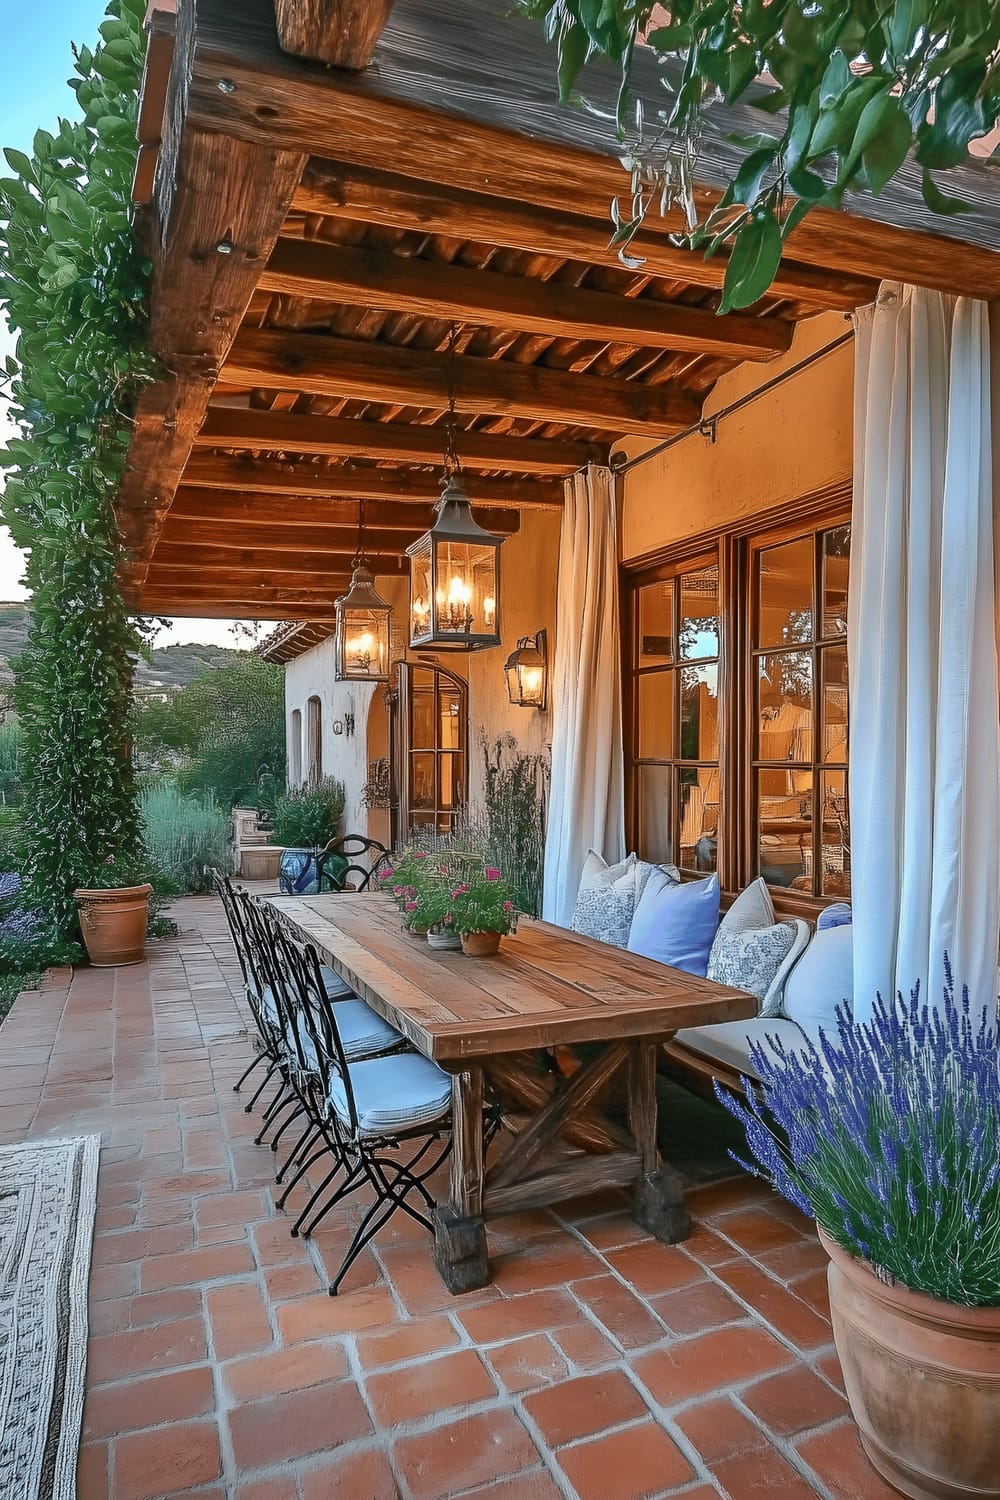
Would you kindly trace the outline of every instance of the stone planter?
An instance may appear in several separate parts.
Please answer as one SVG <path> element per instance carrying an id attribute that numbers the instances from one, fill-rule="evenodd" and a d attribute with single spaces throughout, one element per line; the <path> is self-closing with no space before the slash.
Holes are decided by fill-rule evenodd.
<path id="1" fill-rule="evenodd" d="M 461 937 L 461 945 L 464 952 L 471 956 L 488 956 L 495 955 L 499 951 L 501 936 L 500 932 L 490 931 L 462 932 Z"/>
<path id="2" fill-rule="evenodd" d="M 883 1479 L 913 1500 L 994 1500 L 1000 1496 L 1000 1307 L 966 1308 L 881 1282 L 867 1266 L 845 1252 L 820 1229 L 820 1239 L 831 1260 L 828 1277 L 834 1337 L 854 1418 L 866 1454 Z"/>
<path id="3" fill-rule="evenodd" d="M 122 966 L 141 962 L 144 956 L 146 932 L 148 919 L 148 897 L 152 889 L 149 884 L 116 889 L 99 889 L 79 888 L 73 892 L 78 902 L 81 931 L 91 964 L 100 967 Z"/>
<path id="4" fill-rule="evenodd" d="M 262 844 L 255 846 L 244 846 L 241 851 L 239 874 L 244 880 L 272 880 L 278 878 L 281 858 L 285 851 L 279 846 Z"/>

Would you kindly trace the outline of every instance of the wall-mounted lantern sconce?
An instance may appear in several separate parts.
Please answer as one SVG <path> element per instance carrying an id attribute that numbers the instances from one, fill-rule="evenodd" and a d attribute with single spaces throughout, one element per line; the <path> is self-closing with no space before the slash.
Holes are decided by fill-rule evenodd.
<path id="1" fill-rule="evenodd" d="M 509 700 L 514 705 L 529 707 L 542 711 L 546 709 L 548 672 L 547 661 L 547 632 L 542 628 L 534 637 L 529 636 L 519 639 L 517 648 L 509 655 L 505 664 L 505 670 Z"/>

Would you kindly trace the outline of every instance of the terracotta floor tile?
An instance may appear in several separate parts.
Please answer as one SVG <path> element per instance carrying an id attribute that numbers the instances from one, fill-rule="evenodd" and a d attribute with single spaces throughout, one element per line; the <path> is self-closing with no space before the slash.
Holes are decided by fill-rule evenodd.
<path id="1" fill-rule="evenodd" d="M 748 1209 L 721 1215 L 713 1221 L 713 1227 L 721 1234 L 733 1241 L 747 1254 L 753 1256 L 780 1247 L 802 1244 L 803 1238 L 802 1232 L 779 1216 L 764 1209 Z"/>
<path id="2" fill-rule="evenodd" d="M 578 1232 L 596 1249 L 602 1253 L 636 1243 L 649 1241 L 652 1237 L 649 1232 L 640 1226 L 626 1209 L 576 1225 Z"/>
<path id="3" fill-rule="evenodd" d="M 192 1368 L 148 1377 L 136 1377 L 111 1385 L 93 1387 L 87 1392 L 83 1425 L 84 1438 L 104 1438 L 165 1423 L 188 1420 L 214 1411 L 215 1396 L 212 1372 L 207 1364 Z"/>
<path id="4" fill-rule="evenodd" d="M 384 1331 L 363 1334 L 357 1338 L 357 1354 L 363 1370 L 372 1370 L 433 1354 L 452 1347 L 459 1342 L 459 1335 L 448 1318 L 443 1314 L 405 1323 L 398 1323 Z"/>
<path id="5" fill-rule="evenodd" d="M 299 1500 L 299 1490 L 295 1475 L 289 1475 L 270 1478 L 238 1485 L 232 1494 L 232 1500 Z"/>
<path id="6" fill-rule="evenodd" d="M 234 1459 L 238 1473 L 273 1466 L 310 1454 L 323 1452 L 370 1433 L 372 1428 L 359 1393 L 349 1381 L 292 1392 L 266 1400 L 243 1403 L 227 1414 Z"/>
<path id="7" fill-rule="evenodd" d="M 437 1500 L 537 1466 L 539 1455 L 530 1437 L 512 1412 L 498 1409 L 446 1424 L 439 1424 L 425 1434 L 398 1439 L 394 1448 L 395 1462 L 415 1500 Z"/>
<path id="8" fill-rule="evenodd" d="M 273 1335 L 267 1309 L 257 1281 L 246 1281 L 210 1288 L 206 1294 L 206 1303 L 215 1355 L 218 1360 L 225 1360 L 273 1345 Z"/>
<path id="9" fill-rule="evenodd" d="M 457 1500 L 478 1500 L 561 1500 L 561 1493 L 547 1471 L 536 1469 L 510 1479 L 501 1480 L 486 1487 L 464 1492 Z"/>
<path id="10" fill-rule="evenodd" d="M 782 1436 L 792 1435 L 822 1425 L 847 1414 L 845 1399 L 807 1367 L 798 1367 L 757 1383 L 742 1395 L 742 1402 L 774 1432 Z"/>
<path id="11" fill-rule="evenodd" d="M 601 1274 L 605 1268 L 599 1257 L 588 1247 L 561 1234 L 553 1240 L 547 1240 L 496 1257 L 490 1262 L 493 1284 L 508 1295 L 549 1287 L 559 1287 L 576 1280 Z"/>
<path id="12" fill-rule="evenodd" d="M 303 1500 L 350 1500 L 397 1500 L 401 1493 L 385 1455 L 376 1449 L 365 1449 L 326 1462 L 314 1468 L 301 1470 L 299 1477 Z"/>
<path id="13" fill-rule="evenodd" d="M 177 1424 L 119 1438 L 114 1445 L 114 1500 L 148 1500 L 209 1483 L 221 1474 L 221 1459 L 218 1434 L 215 1422 Z"/>
<path id="14" fill-rule="evenodd" d="M 222 1376 L 227 1387 L 236 1401 L 251 1400 L 307 1388 L 343 1378 L 348 1372 L 348 1359 L 342 1345 L 332 1339 L 299 1344 L 290 1348 L 260 1353 L 228 1362 L 222 1366 Z"/>
<path id="15" fill-rule="evenodd" d="M 722 1397 L 700 1402 L 675 1415 L 671 1422 L 681 1431 L 708 1464 L 769 1444 L 767 1436 L 726 1398 Z"/>
<path id="16" fill-rule="evenodd" d="M 644 1348 L 667 1338 L 666 1332 L 644 1303 L 614 1277 L 608 1275 L 577 1284 L 572 1290 L 590 1313 L 622 1348 L 628 1351 Z"/>
<path id="17" fill-rule="evenodd" d="M 570 1362 L 580 1370 L 585 1371 L 621 1360 L 621 1353 L 595 1325 L 585 1319 L 571 1326 L 553 1330 L 550 1337 Z"/>
<path id="18" fill-rule="evenodd" d="M 805 1302 L 823 1317 L 830 1320 L 830 1305 L 827 1269 L 822 1269 L 797 1278 L 788 1284 L 788 1290 Z"/>
<path id="19" fill-rule="evenodd" d="M 841 1392 L 846 1395 L 843 1374 L 838 1356 L 835 1351 L 820 1356 L 814 1360 L 815 1368 Z"/>
<path id="20" fill-rule="evenodd" d="M 552 1448 L 648 1416 L 648 1409 L 645 1401 L 624 1373 L 618 1369 L 565 1381 L 529 1395 L 523 1399 L 523 1409 Z"/>
<path id="21" fill-rule="evenodd" d="M 131 1299 L 131 1326 L 136 1329 L 160 1324 L 179 1318 L 199 1315 L 202 1307 L 201 1292 L 196 1288 L 183 1288 L 162 1292 L 137 1295 Z"/>
<path id="22" fill-rule="evenodd" d="M 110 1500 L 108 1467 L 109 1445 L 103 1442 L 84 1442 L 79 1449 L 77 1465 L 76 1487 L 76 1500 Z"/>
<path id="23" fill-rule="evenodd" d="M 310 1260 L 298 1263 L 266 1269 L 263 1274 L 269 1297 L 272 1302 L 278 1302 L 316 1293 L 327 1288 Z"/>
<path id="24" fill-rule="evenodd" d="M 330 1334 L 353 1332 L 391 1325 L 396 1320 L 396 1307 L 388 1288 L 380 1287 L 332 1297 L 323 1294 L 282 1304 L 277 1307 L 276 1316 L 280 1333 L 286 1343 L 325 1337 Z"/>
<path id="25" fill-rule="evenodd" d="M 645 1298 L 686 1286 L 701 1279 L 704 1273 L 698 1265 L 677 1247 L 663 1244 L 653 1238 L 643 1243 L 606 1253 L 607 1260 L 628 1285 Z"/>
<path id="26" fill-rule="evenodd" d="M 162 1369 L 197 1363 L 205 1359 L 207 1351 L 205 1322 L 199 1317 L 178 1319 L 155 1327 L 94 1338 L 90 1341 L 88 1357 L 88 1382 L 96 1384 L 105 1383 Z"/>
<path id="27" fill-rule="evenodd" d="M 733 1500 L 768 1500 L 775 1495 L 780 1495 L 783 1500 L 814 1500 L 817 1492 L 774 1448 L 764 1447 L 722 1461 L 712 1466 L 712 1472 L 725 1494 Z M 866 1492 L 864 1500 L 870 1500 Z"/>
<path id="28" fill-rule="evenodd" d="M 248 1247 L 239 1244 L 198 1248 L 174 1254 L 160 1255 L 141 1264 L 140 1285 L 143 1292 L 160 1290 L 247 1274 L 255 1269 Z"/>
<path id="29" fill-rule="evenodd" d="M 898 1494 L 875 1471 L 863 1451 L 853 1421 L 849 1419 L 827 1431 L 804 1439 L 797 1444 L 798 1456 L 814 1471 L 836 1500 L 898 1500 Z"/>
<path id="30" fill-rule="evenodd" d="M 558 1463 L 574 1487 L 579 1500 L 643 1500 L 696 1477 L 690 1464 L 670 1438 L 652 1421 L 562 1449 L 558 1454 Z"/>
<path id="31" fill-rule="evenodd" d="M 716 1274 L 761 1318 L 765 1320 L 784 1337 L 803 1350 L 822 1348 L 832 1342 L 832 1330 L 829 1323 L 804 1302 L 780 1286 L 757 1267 L 746 1262 L 736 1262 L 718 1268 Z"/>
<path id="32" fill-rule="evenodd" d="M 746 1309 L 722 1287 L 714 1282 L 703 1280 L 685 1288 L 651 1300 L 651 1307 L 673 1333 L 684 1336 L 749 1318 Z"/>
<path id="33" fill-rule="evenodd" d="M 454 1306 L 459 1320 L 474 1343 L 487 1344 L 498 1342 L 523 1334 L 571 1325 L 585 1320 L 578 1303 L 565 1291 L 547 1290 L 526 1293 L 463 1312 L 461 1301 Z"/>
<path id="34" fill-rule="evenodd" d="M 715 1331 L 640 1355 L 633 1363 L 634 1371 L 658 1403 L 668 1408 L 695 1396 L 781 1369 L 794 1362 L 794 1356 L 765 1330 L 754 1327 L 737 1327 Z"/>
<path id="35" fill-rule="evenodd" d="M 512 1394 L 565 1380 L 570 1373 L 566 1358 L 546 1335 L 539 1334 L 515 1340 L 492 1348 L 489 1354 L 489 1362 L 504 1388 Z"/>
<path id="36" fill-rule="evenodd" d="M 496 1394 L 495 1383 L 475 1350 L 460 1350 L 382 1374 L 370 1375 L 365 1383 L 368 1399 L 376 1421 L 383 1427 L 399 1426 L 459 1406 L 493 1398 Z"/>

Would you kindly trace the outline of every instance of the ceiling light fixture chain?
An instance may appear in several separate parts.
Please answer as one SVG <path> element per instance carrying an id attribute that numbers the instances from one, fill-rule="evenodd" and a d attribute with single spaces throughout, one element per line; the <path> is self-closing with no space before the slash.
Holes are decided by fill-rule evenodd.
<path id="1" fill-rule="evenodd" d="M 352 569 L 355 569 L 362 564 L 364 559 L 363 540 L 365 521 L 365 511 L 366 501 L 362 498 L 359 502 L 359 515 L 357 543 L 352 563 Z"/>
<path id="2" fill-rule="evenodd" d="M 450 326 L 446 354 L 447 411 L 445 420 L 446 438 L 444 453 L 444 469 L 446 480 L 450 481 L 453 477 L 461 472 L 461 463 L 458 453 L 456 441 L 456 364 L 455 355 L 459 334 L 459 325 L 453 321 Z"/>

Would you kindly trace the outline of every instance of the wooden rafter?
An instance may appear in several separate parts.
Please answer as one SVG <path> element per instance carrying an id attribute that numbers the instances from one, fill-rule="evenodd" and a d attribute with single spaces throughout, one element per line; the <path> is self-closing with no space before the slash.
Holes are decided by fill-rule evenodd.
<path id="1" fill-rule="evenodd" d="M 306 572 L 286 558 L 285 567 L 281 568 L 281 560 L 265 559 L 252 566 L 208 565 L 198 571 L 197 575 L 183 569 L 157 565 L 151 569 L 147 579 L 148 589 L 178 590 L 182 594 L 189 583 L 213 587 L 222 593 L 260 585 L 272 588 L 282 588 L 299 597 L 315 594 L 322 600 L 329 600 L 346 591 L 343 562 L 325 572 Z M 379 567 L 379 574 L 391 577 L 391 570 Z"/>
<path id="2" fill-rule="evenodd" d="M 203 572 L 224 571 L 239 574 L 293 569 L 303 582 L 351 573 L 354 550 L 341 544 L 340 548 L 275 549 L 237 544 L 210 545 L 161 542 L 148 576 L 149 582 L 167 573 L 183 581 L 199 581 L 190 577 L 194 571 L 200 579 Z M 365 548 L 365 558 L 374 573 L 380 576 L 405 576 L 408 572 L 408 561 L 401 552 L 385 552 L 377 548 Z"/>
<path id="3" fill-rule="evenodd" d="M 391 347 L 319 335 L 305 335 L 245 327 L 233 343 L 225 367 L 225 379 L 237 384 L 262 385 L 327 395 L 442 409 L 447 405 L 450 389 L 454 389 L 457 410 L 468 413 L 519 416 L 637 435 L 669 436 L 699 421 L 700 405 L 686 394 L 663 386 L 646 386 L 622 380 L 604 379 L 504 361 L 458 357 L 452 363 L 447 356 L 407 347 Z"/>
<path id="4" fill-rule="evenodd" d="M 337 457 L 361 457 L 392 462 L 439 465 L 442 457 L 442 437 L 440 431 L 410 423 L 386 423 L 316 416 L 305 413 L 211 406 L 194 446 Z M 523 473 L 567 475 L 589 462 L 606 462 L 606 446 L 581 442 L 512 437 L 481 432 L 461 433 L 461 457 L 465 468 L 502 470 Z"/>
<path id="5" fill-rule="evenodd" d="M 768 359 L 789 349 L 794 328 L 790 322 L 744 315 L 721 316 L 684 305 L 625 297 L 522 276 L 515 277 L 361 248 L 351 249 L 325 243 L 279 240 L 258 285 L 261 290 L 321 301 L 345 301 L 372 308 L 413 313 L 419 316 L 564 337 L 569 327 L 576 338 L 751 359 Z"/>
<path id="6" fill-rule="evenodd" d="M 144 589 L 141 595 L 131 600 L 137 611 L 144 614 L 182 617 L 232 619 L 312 620 L 333 623 L 334 617 L 333 600 L 317 602 L 313 599 L 287 598 L 273 590 L 233 592 L 208 587 L 195 594 L 178 592 L 174 589 L 163 591 Z M 347 587 L 348 580 L 343 580 L 343 588 Z"/>
<path id="7" fill-rule="evenodd" d="M 598 218 L 512 201 L 499 210 L 495 199 L 483 193 L 335 162 L 311 160 L 293 197 L 293 208 L 303 213 L 472 240 L 546 256 L 572 257 L 587 263 L 621 268 L 614 248 L 609 245 L 611 233 L 607 212 Z M 872 300 L 879 289 L 877 280 L 835 274 L 783 261 L 771 289 L 772 295 L 831 309 L 849 310 Z M 721 255 L 710 258 L 677 247 L 654 228 L 639 234 L 631 247 L 646 273 L 704 287 L 722 288 L 727 260 Z"/>
<path id="8" fill-rule="evenodd" d="M 163 537 L 181 521 L 206 522 L 216 529 L 216 535 L 224 537 L 229 528 L 255 528 L 261 525 L 279 525 L 287 528 L 310 527 L 341 531 L 356 536 L 360 520 L 360 506 L 357 501 L 327 497 L 304 497 L 286 494 L 236 493 L 181 487 L 164 524 Z M 376 501 L 365 504 L 365 537 L 386 536 L 399 533 L 417 535 L 431 526 L 435 517 L 434 507 L 400 501 Z M 505 535 L 514 534 L 520 527 L 520 514 L 518 510 L 490 507 L 486 522 L 491 531 Z"/>
<path id="9" fill-rule="evenodd" d="M 306 555 L 344 557 L 349 561 L 355 549 L 357 534 L 333 528 L 298 526 L 259 526 L 228 532 L 211 521 L 191 521 L 175 518 L 171 515 L 164 526 L 155 560 L 184 547 L 193 552 L 200 548 L 218 549 L 244 547 L 260 551 L 273 551 L 302 556 Z M 415 530 L 412 534 L 389 532 L 365 536 L 365 549 L 398 556 L 405 549 L 400 539 L 416 540 L 420 533 Z"/>
<path id="10" fill-rule="evenodd" d="M 394 0 L 275 0 L 275 17 L 280 45 L 286 52 L 314 59 L 327 65 L 351 69 L 362 69 L 370 63 L 375 46 L 389 16 Z"/>

